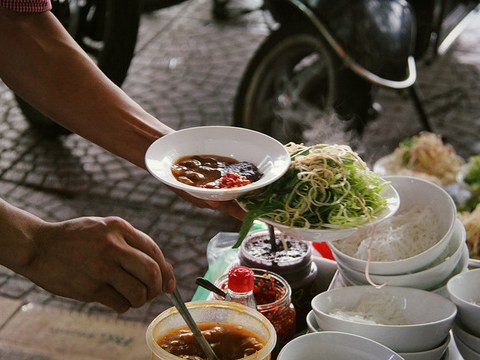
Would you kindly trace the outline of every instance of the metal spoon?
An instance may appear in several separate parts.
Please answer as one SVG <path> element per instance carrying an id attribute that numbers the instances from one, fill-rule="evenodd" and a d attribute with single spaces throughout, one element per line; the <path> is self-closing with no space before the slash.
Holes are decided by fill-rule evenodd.
<path id="1" fill-rule="evenodd" d="M 227 294 L 213 283 L 207 279 L 202 277 L 197 277 L 196 280 L 196 284 L 200 286 L 217 294 L 223 298 L 225 298 Z"/>
<path id="2" fill-rule="evenodd" d="M 167 295 L 173 304 L 179 312 L 187 324 L 194 335 L 197 341 L 206 355 L 208 360 L 219 360 L 215 353 L 201 332 L 190 313 L 185 304 L 177 288 L 176 287 L 172 294 L 167 293 Z"/>

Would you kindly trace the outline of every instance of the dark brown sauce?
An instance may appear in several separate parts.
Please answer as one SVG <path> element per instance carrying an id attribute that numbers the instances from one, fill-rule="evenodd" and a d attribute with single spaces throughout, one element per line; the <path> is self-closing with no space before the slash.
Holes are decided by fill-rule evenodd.
<path id="1" fill-rule="evenodd" d="M 243 327 L 224 323 L 208 322 L 203 323 L 198 323 L 198 326 L 220 360 L 237 360 L 253 354 L 263 348 L 264 344 L 261 338 L 251 331 Z M 197 342 L 192 332 L 186 326 L 172 330 L 157 340 L 157 343 L 166 351 L 176 356 L 192 360 L 202 360 L 207 359 Z"/>
<path id="2" fill-rule="evenodd" d="M 245 161 L 240 162 L 231 157 L 212 155 L 190 155 L 179 158 L 172 166 L 171 171 L 177 180 L 188 185 L 205 188 L 219 189 L 243 186 L 258 180 L 262 175 L 254 164 Z"/>

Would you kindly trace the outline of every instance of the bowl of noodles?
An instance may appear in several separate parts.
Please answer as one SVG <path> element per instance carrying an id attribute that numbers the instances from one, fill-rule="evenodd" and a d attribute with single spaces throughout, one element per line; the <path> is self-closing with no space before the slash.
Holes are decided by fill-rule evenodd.
<path id="1" fill-rule="evenodd" d="M 446 281 L 455 274 L 455 270 L 460 262 L 466 264 L 465 258 L 468 262 L 468 249 L 466 243 L 466 231 L 461 223 L 458 219 L 455 224 L 454 231 L 450 241 L 445 251 L 428 267 L 419 271 L 404 274 L 386 275 L 368 274 L 364 271 L 357 271 L 344 266 L 341 262 L 337 262 L 341 274 L 348 282 L 358 285 L 366 285 L 372 282 L 380 286 L 388 285 L 409 287 L 427 290 L 435 290 Z"/>
<path id="2" fill-rule="evenodd" d="M 318 242 L 339 240 L 353 234 L 361 227 L 383 221 L 395 213 L 399 206 L 399 195 L 393 186 L 367 167 L 366 163 L 348 145 L 320 144 L 309 146 L 290 143 L 285 146 L 290 154 L 291 162 L 288 170 L 281 178 L 259 191 L 249 193 L 236 199 L 247 212 L 239 237 L 239 243 L 243 240 L 255 220 L 260 220 L 273 226 L 285 234 L 299 239 Z"/>
<path id="3" fill-rule="evenodd" d="M 425 351 L 438 347 L 448 336 L 458 310 L 454 303 L 445 297 L 423 290 L 405 287 L 388 286 L 378 289 L 372 286 L 366 285 L 336 288 L 316 295 L 311 304 L 319 328 L 325 331 L 340 331 L 366 337 L 382 344 L 397 352 L 406 353 Z"/>
<path id="4" fill-rule="evenodd" d="M 398 192 L 400 199 L 400 208 L 392 217 L 376 225 L 362 229 L 349 237 L 330 244 L 335 259 L 345 267 L 361 272 L 380 275 L 395 275 L 415 272 L 428 267 L 445 252 L 452 237 L 457 216 L 455 203 L 448 193 L 440 187 L 428 181 L 418 178 L 406 176 L 389 176 L 384 178 L 389 181 Z"/>

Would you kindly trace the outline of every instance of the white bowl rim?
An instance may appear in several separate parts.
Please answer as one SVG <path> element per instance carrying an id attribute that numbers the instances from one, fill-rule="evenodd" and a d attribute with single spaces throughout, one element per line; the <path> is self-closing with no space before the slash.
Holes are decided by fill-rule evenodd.
<path id="1" fill-rule="evenodd" d="M 446 285 L 449 295 L 460 303 L 464 304 L 473 309 L 477 309 L 477 307 L 480 312 L 480 304 L 475 303 L 467 300 L 459 296 L 454 287 L 456 282 L 460 281 L 466 276 L 471 277 L 476 279 L 480 277 L 480 268 L 474 268 L 476 269 L 471 269 L 465 272 L 457 274 L 450 279 L 449 280 Z"/>

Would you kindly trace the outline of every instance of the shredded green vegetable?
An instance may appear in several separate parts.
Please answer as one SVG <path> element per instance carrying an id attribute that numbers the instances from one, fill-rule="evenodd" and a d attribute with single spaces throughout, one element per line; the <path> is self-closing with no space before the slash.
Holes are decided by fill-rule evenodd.
<path id="1" fill-rule="evenodd" d="M 248 233 L 255 219 L 264 218 L 289 227 L 298 227 L 306 229 L 315 229 L 350 228 L 362 225 L 372 221 L 379 212 L 386 208 L 388 202 L 379 194 L 387 183 L 383 181 L 378 174 L 371 171 L 360 157 L 349 146 L 320 144 L 309 147 L 292 143 L 285 145 L 291 156 L 291 164 L 285 175 L 275 182 L 258 192 L 250 193 L 238 199 L 240 203 L 247 211 L 237 242 L 233 247 L 238 247 Z"/>

